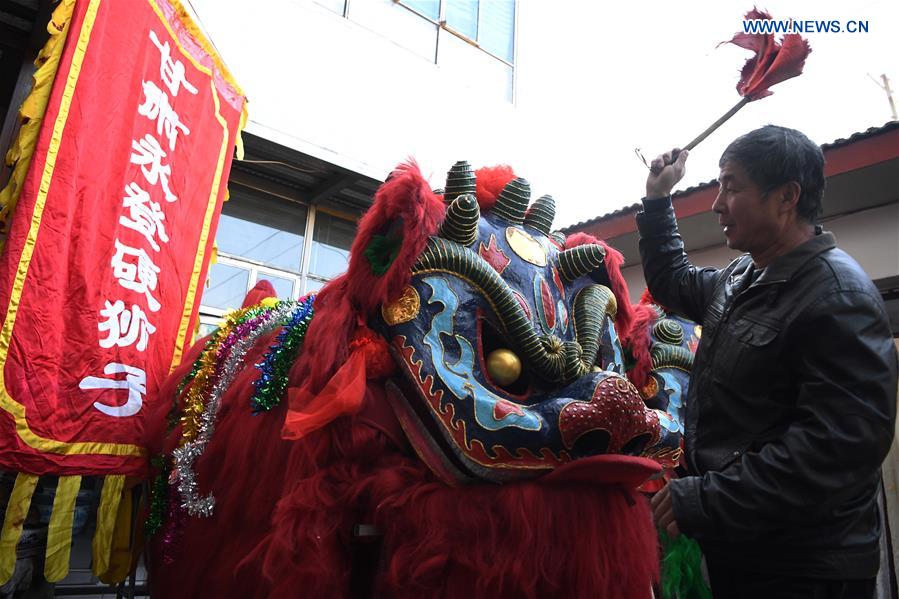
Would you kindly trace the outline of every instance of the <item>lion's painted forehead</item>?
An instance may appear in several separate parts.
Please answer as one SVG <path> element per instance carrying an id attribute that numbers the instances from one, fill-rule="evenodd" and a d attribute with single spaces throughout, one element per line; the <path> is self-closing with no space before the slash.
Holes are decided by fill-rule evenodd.
<path id="1" fill-rule="evenodd" d="M 600 291 L 597 281 L 608 281 L 603 262 L 605 252 L 602 246 L 593 243 L 565 250 L 563 235 L 551 232 L 555 209 L 554 199 L 546 194 L 530 204 L 530 185 L 523 178 L 514 178 L 503 187 L 487 213 L 481 214 L 479 201 L 471 191 L 476 189 L 474 174 L 466 162 L 459 162 L 449 171 L 444 197 L 447 207 L 445 219 L 436 236 L 432 237 L 413 270 L 416 279 L 425 273 L 463 280 L 469 288 L 461 291 L 487 301 L 480 312 L 500 328 L 507 342 L 525 354 L 521 357 L 547 381 L 558 382 L 570 380 L 590 370 L 595 361 L 596 345 L 589 340 L 601 333 L 597 319 L 582 317 L 580 330 L 574 325 L 578 320 L 573 312 L 579 295 L 583 309 L 587 296 L 604 295 L 604 304 L 614 306 L 615 300 L 606 286 Z"/>
<path id="2" fill-rule="evenodd" d="M 624 358 L 614 325 L 617 302 L 608 285 L 604 247 L 594 242 L 566 249 L 564 236 L 551 232 L 556 204 L 548 194 L 531 202 L 529 183 L 518 177 L 507 182 L 483 215 L 476 195 L 477 185 L 469 165 L 458 162 L 449 173 L 444 194 L 446 218 L 412 266 L 412 276 L 397 300 L 382 307 L 380 325 L 405 376 L 393 395 L 394 405 L 414 445 L 433 469 L 447 478 L 503 480 L 540 473 L 576 458 L 603 453 L 633 452 L 659 440 L 658 417 L 644 408 L 638 393 L 624 377 Z"/>

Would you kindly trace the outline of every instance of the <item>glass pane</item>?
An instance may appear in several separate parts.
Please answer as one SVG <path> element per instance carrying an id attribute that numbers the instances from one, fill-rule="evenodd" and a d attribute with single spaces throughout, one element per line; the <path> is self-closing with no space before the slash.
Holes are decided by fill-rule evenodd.
<path id="1" fill-rule="evenodd" d="M 316 3 L 321 5 L 336 13 L 341 16 L 343 16 L 345 10 L 346 0 L 315 0 Z"/>
<path id="2" fill-rule="evenodd" d="M 204 291 L 201 303 L 204 306 L 227 310 L 240 307 L 248 291 L 249 270 L 221 263 L 212 264 L 209 270 L 209 285 Z"/>
<path id="3" fill-rule="evenodd" d="M 429 18 L 435 21 L 439 18 L 439 0 L 401 0 L 400 3 L 412 9 L 420 14 Z"/>
<path id="4" fill-rule="evenodd" d="M 217 328 L 217 324 L 211 323 L 200 323 L 197 334 L 195 335 L 194 341 L 205 337 L 213 332 Z"/>
<path id="5" fill-rule="evenodd" d="M 455 31 L 473 40 L 477 40 L 478 26 L 478 0 L 447 0 L 445 17 L 447 25 Z"/>
<path id="6" fill-rule="evenodd" d="M 316 292 L 322 288 L 326 283 L 325 281 L 321 281 L 316 279 L 307 278 L 305 286 L 305 294 Z"/>
<path id="7" fill-rule="evenodd" d="M 343 219 L 321 212 L 316 212 L 314 232 L 309 268 L 309 273 L 325 278 L 331 278 L 345 271 L 348 263 L 349 251 L 355 234 L 356 226 L 354 222 Z"/>
<path id="8" fill-rule="evenodd" d="M 300 272 L 307 211 L 304 206 L 263 194 L 238 193 L 235 189 L 230 200 L 224 204 L 216 236 L 216 242 L 220 252 L 246 258 L 263 264 L 296 272 Z"/>
<path id="9" fill-rule="evenodd" d="M 514 30 L 515 8 L 514 0 L 491 0 L 480 2 L 480 21 L 478 41 L 479 45 L 489 52 L 512 64 L 514 56 Z"/>
<path id="10" fill-rule="evenodd" d="M 257 280 L 268 280 L 274 287 L 278 299 L 287 300 L 293 299 L 294 280 L 288 278 L 280 277 L 264 273 L 259 273 Z"/>

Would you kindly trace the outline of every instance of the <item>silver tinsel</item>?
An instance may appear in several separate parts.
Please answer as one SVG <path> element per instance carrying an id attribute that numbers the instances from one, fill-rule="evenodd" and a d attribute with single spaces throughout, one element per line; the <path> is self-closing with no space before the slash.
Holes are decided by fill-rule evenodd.
<path id="1" fill-rule="evenodd" d="M 174 450 L 173 455 L 174 466 L 173 473 L 182 501 L 182 505 L 192 517 L 208 517 L 212 515 L 216 499 L 210 494 L 204 497 L 199 497 L 197 478 L 194 466 L 214 434 L 216 418 L 223 395 L 242 368 L 244 357 L 259 337 L 267 334 L 284 325 L 290 314 L 298 305 L 294 302 L 282 302 L 274 309 L 264 315 L 264 320 L 257 325 L 245 336 L 234 342 L 225 356 L 217 356 L 218 359 L 225 358 L 221 368 L 221 374 L 210 391 L 200 422 L 197 438 Z"/>

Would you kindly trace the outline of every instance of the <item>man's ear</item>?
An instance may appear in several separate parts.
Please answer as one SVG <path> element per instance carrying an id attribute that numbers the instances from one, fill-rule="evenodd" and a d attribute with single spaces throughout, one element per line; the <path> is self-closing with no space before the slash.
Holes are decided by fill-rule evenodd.
<path id="1" fill-rule="evenodd" d="M 796 210 L 801 193 L 801 187 L 797 181 L 791 181 L 782 185 L 777 188 L 777 197 L 780 205 L 781 211 L 788 212 Z"/>

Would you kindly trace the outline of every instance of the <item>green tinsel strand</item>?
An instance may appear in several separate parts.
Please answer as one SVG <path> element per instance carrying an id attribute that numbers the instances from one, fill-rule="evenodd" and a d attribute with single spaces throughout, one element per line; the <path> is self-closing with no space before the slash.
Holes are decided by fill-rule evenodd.
<path id="1" fill-rule="evenodd" d="M 146 520 L 144 526 L 146 535 L 148 538 L 154 535 L 161 527 L 165 518 L 166 504 L 168 495 L 167 488 L 168 469 L 165 465 L 164 458 L 160 455 L 151 460 L 152 465 L 157 468 L 159 472 L 153 481 L 151 491 L 151 501 Z"/>
<path id="2" fill-rule="evenodd" d="M 712 599 L 711 591 L 706 584 L 701 571 L 701 550 L 697 542 L 682 534 L 673 540 L 665 531 L 659 529 L 659 534 L 663 551 L 661 579 L 662 587 L 662 598 L 667 599 Z"/>
<path id="3" fill-rule="evenodd" d="M 270 410 L 280 404 L 288 379 L 289 371 L 301 348 L 310 322 L 313 316 L 313 309 L 311 305 L 313 298 L 309 298 L 298 306 L 296 310 L 308 310 L 307 314 L 301 318 L 298 322 L 283 333 L 284 337 L 277 345 L 272 347 L 271 353 L 265 356 L 262 362 L 256 365 L 262 372 L 261 378 L 254 383 L 256 390 L 250 401 L 254 414 Z"/>

